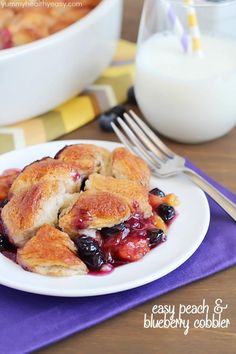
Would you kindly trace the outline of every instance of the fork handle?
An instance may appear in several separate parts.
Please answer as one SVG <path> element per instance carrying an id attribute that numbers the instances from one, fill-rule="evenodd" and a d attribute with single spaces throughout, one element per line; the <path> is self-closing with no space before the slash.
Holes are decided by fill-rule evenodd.
<path id="1" fill-rule="evenodd" d="M 215 188 L 203 178 L 194 171 L 188 168 L 185 168 L 183 172 L 188 175 L 195 184 L 196 184 L 205 192 L 219 205 L 229 214 L 234 221 L 236 221 L 236 205 Z"/>

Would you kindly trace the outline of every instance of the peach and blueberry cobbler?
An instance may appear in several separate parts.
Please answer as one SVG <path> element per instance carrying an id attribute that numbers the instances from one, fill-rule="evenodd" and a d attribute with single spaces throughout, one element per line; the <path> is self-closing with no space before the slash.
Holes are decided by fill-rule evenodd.
<path id="1" fill-rule="evenodd" d="M 6 0 L 0 6 L 0 49 L 5 49 L 21 45 L 32 42 L 36 40 L 41 39 L 61 30 L 79 20 L 85 16 L 99 4 L 102 0 L 46 0 L 40 4 L 40 1 L 36 0 L 27 1 L 29 0 Z"/>
<path id="2" fill-rule="evenodd" d="M 173 194 L 166 194 L 157 187 L 149 191 L 150 170 L 144 161 L 124 148 L 117 148 L 112 152 L 97 146 L 88 144 L 68 145 L 58 152 L 54 158 L 46 157 L 27 166 L 21 171 L 13 170 L 6 171 L 0 178 L 1 215 L 0 236 L 0 250 L 2 254 L 14 260 L 26 270 L 45 275 L 62 276 L 111 271 L 114 267 L 139 260 L 154 248 L 165 241 L 168 228 L 176 215 L 175 207 L 179 205 L 178 198 Z"/>

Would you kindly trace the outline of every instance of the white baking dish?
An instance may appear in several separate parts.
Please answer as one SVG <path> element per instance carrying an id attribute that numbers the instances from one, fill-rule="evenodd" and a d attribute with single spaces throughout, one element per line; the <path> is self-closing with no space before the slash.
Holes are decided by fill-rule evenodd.
<path id="1" fill-rule="evenodd" d="M 0 51 L 0 125 L 10 124 L 45 113 L 78 93 L 95 80 L 112 59 L 120 33 L 122 14 L 122 0 L 103 0 L 98 6 L 82 19 L 67 28 L 48 37 L 25 45 Z"/>

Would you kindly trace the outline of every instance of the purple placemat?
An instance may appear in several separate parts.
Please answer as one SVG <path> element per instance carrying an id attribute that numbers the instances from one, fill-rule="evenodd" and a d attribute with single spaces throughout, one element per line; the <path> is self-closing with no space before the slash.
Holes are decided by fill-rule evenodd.
<path id="1" fill-rule="evenodd" d="M 37 349 L 94 325 L 158 296 L 229 267 L 236 264 L 236 224 L 216 203 L 209 198 L 211 213 L 211 223 L 206 237 L 201 245 L 192 257 L 176 270 L 158 280 L 144 286 L 131 290 L 115 294 L 85 298 L 64 298 L 50 297 L 26 293 L 1 286 L 0 287 L 0 354 L 26 353 Z M 195 168 L 199 172 L 230 199 L 236 202 L 236 195 L 227 190 Z"/>

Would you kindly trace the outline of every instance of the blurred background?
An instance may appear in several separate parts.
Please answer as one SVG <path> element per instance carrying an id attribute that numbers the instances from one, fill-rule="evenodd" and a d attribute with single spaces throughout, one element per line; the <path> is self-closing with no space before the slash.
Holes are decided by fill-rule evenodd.
<path id="1" fill-rule="evenodd" d="M 143 0 L 125 0 L 124 2 L 123 23 L 123 28 L 121 37 L 128 40 L 135 42 L 137 38 L 138 29 L 139 23 L 139 21 L 137 21 L 137 18 L 140 18 L 143 4 Z M 134 1 L 135 3 L 135 12 L 133 11 Z"/>

